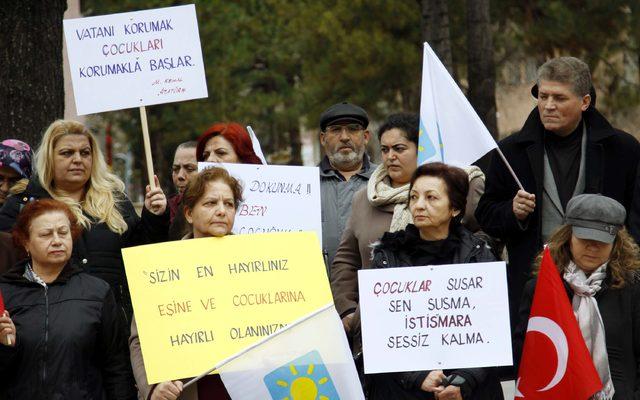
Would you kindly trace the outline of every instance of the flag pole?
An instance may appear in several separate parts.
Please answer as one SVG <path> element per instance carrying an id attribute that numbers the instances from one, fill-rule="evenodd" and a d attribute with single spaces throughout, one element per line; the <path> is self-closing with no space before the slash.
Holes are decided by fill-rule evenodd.
<path id="1" fill-rule="evenodd" d="M 496 149 L 501 158 L 512 176 L 521 190 L 525 191 L 524 187 L 523 186 L 514 171 L 504 155 L 499 147 L 500 146 L 496 146 Z"/>
<path id="2" fill-rule="evenodd" d="M 281 334 L 321 313 L 334 306 L 334 302 L 332 302 L 325 305 L 311 313 L 304 316 L 271 334 L 265 337 L 259 341 L 239 352 L 221 361 L 217 365 L 205 372 L 192 379 L 183 385 L 183 389 L 189 386 L 218 369 L 224 365 L 236 359 L 242 355 Z"/>
<path id="3" fill-rule="evenodd" d="M 146 162 L 148 178 L 150 187 L 152 190 L 156 189 L 155 184 L 153 166 L 151 150 L 148 125 L 147 120 L 146 107 L 144 106 L 139 107 L 140 113 L 140 117 L 142 128 L 143 136 L 143 140 Z"/>

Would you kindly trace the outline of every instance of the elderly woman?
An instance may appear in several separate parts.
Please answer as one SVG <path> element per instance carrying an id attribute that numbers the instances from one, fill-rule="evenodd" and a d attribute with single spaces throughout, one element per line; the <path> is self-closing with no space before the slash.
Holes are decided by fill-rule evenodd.
<path id="1" fill-rule="evenodd" d="M 198 162 L 238 163 L 251 164 L 262 164 L 262 162 L 254 152 L 252 142 L 248 133 L 240 124 L 233 122 L 224 123 L 220 122 L 214 124 L 210 127 L 198 138 L 196 150 L 196 158 Z M 191 228 L 182 213 L 178 213 L 171 225 L 169 235 L 172 240 L 176 240 L 191 232 Z"/>
<path id="2" fill-rule="evenodd" d="M 214 167 L 203 171 L 190 181 L 184 193 L 183 201 L 185 217 L 192 226 L 192 231 L 182 239 L 187 239 L 207 237 L 221 237 L 231 234 L 237 208 L 242 200 L 242 188 L 238 180 L 233 177 L 223 168 Z M 189 387 L 183 391 L 183 381 L 164 382 L 154 385 L 148 385 L 135 319 L 132 325 L 132 332 L 129 343 L 134 373 L 141 398 L 147 400 L 175 400 L 179 395 L 181 400 L 214 399 L 230 399 L 218 375 L 210 375 L 198 381 L 197 385 Z"/>
<path id="3" fill-rule="evenodd" d="M 418 114 L 400 113 L 389 116 L 379 129 L 378 134 L 382 156 L 382 162 L 372 174 L 366 187 L 353 195 L 352 210 L 332 264 L 330 272 L 330 281 L 336 308 L 342 319 L 347 333 L 351 335 L 353 314 L 358 303 L 357 271 L 362 268 L 369 268 L 371 261 L 371 244 L 379 240 L 386 231 L 395 232 L 403 229 L 413 220 L 407 206 L 410 179 L 417 166 L 417 158 L 419 123 Z M 484 188 L 484 175 L 470 167 L 470 195 L 468 201 L 476 205 Z M 468 207 L 468 213 L 463 217 L 466 222 L 476 221 L 472 218 L 475 207 Z M 359 349 L 356 345 L 352 350 L 357 354 Z"/>
<path id="4" fill-rule="evenodd" d="M 123 181 L 109 171 L 93 134 L 81 123 L 69 120 L 57 120 L 49 126 L 35 155 L 35 174 L 23 192 L 9 197 L 0 212 L 0 230 L 5 231 L 11 230 L 21 209 L 32 200 L 50 198 L 61 201 L 69 206 L 84 230 L 74 243 L 74 261 L 89 273 L 107 281 L 111 286 L 118 302 L 128 319 L 133 313 L 120 248 L 136 245 L 166 240 L 169 218 L 166 208 L 166 199 L 161 189 L 147 190 L 141 219 L 136 213 L 132 204 L 125 194 Z"/>
<path id="5" fill-rule="evenodd" d="M 0 318 L 0 399 L 42 399 L 97 400 L 136 399 L 133 377 L 127 357 L 126 337 L 121 326 L 124 322 L 110 286 L 105 282 L 86 273 L 72 261 L 73 242 L 80 234 L 81 229 L 74 214 L 66 204 L 51 198 L 28 203 L 19 215 L 13 234 L 14 239 L 30 254 L 28 260 L 18 263 L 0 279 L 0 291 L 3 295 L 7 310 Z"/>
<path id="6" fill-rule="evenodd" d="M 602 391 L 591 398 L 597 399 L 631 399 L 640 398 L 640 301 L 640 285 L 638 281 L 640 264 L 638 247 L 624 228 L 626 216 L 625 208 L 615 200 L 601 195 L 585 194 L 573 197 L 567 204 L 564 224 L 553 233 L 548 242 L 550 253 L 558 268 L 586 344 L 604 387 Z M 514 335 L 515 361 L 519 360 L 528 322 L 536 282 L 534 278 L 526 284 L 519 312 L 519 323 Z M 535 269 L 539 270 L 540 256 Z"/>
<path id="7" fill-rule="evenodd" d="M 408 191 L 409 210 L 413 219 L 413 224 L 408 224 L 404 230 L 385 233 L 380 242 L 374 245 L 372 267 L 381 268 L 485 262 L 495 261 L 495 257 L 488 246 L 460 223 L 465 211 L 469 187 L 468 176 L 464 170 L 441 163 L 427 163 L 417 168 L 410 181 Z M 366 379 L 370 393 L 369 399 L 425 399 L 432 398 L 457 400 L 464 399 L 502 399 L 502 391 L 497 377 L 491 369 L 481 368 L 444 371 L 439 370 L 369 375 Z M 354 318 L 355 339 L 360 340 L 359 311 Z"/>

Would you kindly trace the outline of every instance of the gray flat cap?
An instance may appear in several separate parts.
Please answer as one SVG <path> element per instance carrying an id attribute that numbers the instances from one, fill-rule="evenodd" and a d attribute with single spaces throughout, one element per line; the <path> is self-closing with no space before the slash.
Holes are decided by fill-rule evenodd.
<path id="1" fill-rule="evenodd" d="M 572 226 L 572 230 L 574 235 L 579 238 L 593 240 L 606 243 L 613 243 L 617 233 L 623 226 L 626 218 L 626 210 L 619 202 L 613 199 L 602 195 L 594 194 L 583 194 L 573 197 L 567 204 L 565 218 L 565 223 Z"/>

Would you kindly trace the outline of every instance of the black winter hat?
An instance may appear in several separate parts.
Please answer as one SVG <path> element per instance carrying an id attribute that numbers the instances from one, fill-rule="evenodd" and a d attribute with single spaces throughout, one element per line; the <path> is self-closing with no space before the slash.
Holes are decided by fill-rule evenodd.
<path id="1" fill-rule="evenodd" d="M 369 121 L 369 117 L 365 110 L 358 106 L 347 102 L 341 102 L 343 103 L 338 103 L 331 106 L 323 112 L 320 118 L 320 129 L 324 132 L 328 125 L 329 125 L 333 122 L 340 120 L 349 120 L 360 124 L 365 128 L 367 128 Z"/>

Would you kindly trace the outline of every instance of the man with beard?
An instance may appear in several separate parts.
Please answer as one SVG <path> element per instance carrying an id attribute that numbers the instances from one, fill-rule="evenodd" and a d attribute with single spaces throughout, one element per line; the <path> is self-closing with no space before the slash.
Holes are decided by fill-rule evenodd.
<path id="1" fill-rule="evenodd" d="M 323 243 L 323 251 L 328 272 L 332 262 L 345 226 L 351 212 L 351 205 L 353 194 L 366 184 L 376 165 L 371 164 L 368 156 L 365 151 L 371 134 L 367 129 L 369 121 L 367 113 L 361 107 L 345 102 L 330 106 L 320 117 L 320 141 L 325 153 L 324 157 L 319 165 L 320 172 Z"/>

